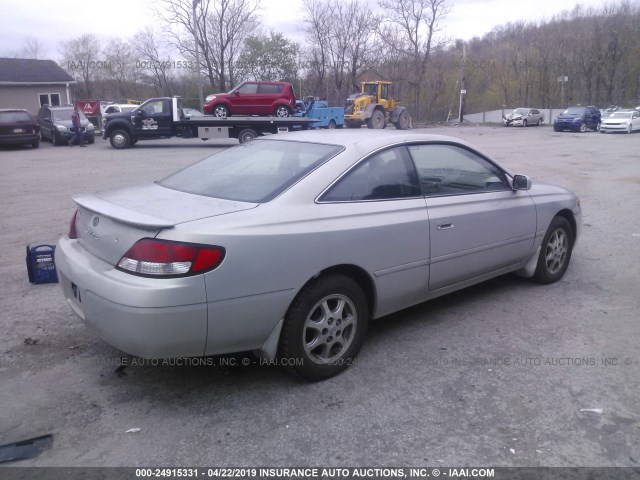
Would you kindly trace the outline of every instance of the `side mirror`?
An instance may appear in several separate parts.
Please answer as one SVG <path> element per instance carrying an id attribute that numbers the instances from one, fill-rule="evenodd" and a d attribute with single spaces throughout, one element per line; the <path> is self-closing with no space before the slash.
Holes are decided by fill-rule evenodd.
<path id="1" fill-rule="evenodd" d="M 529 176 L 523 175 L 516 175 L 513 177 L 512 188 L 514 190 L 530 190 L 532 182 Z"/>
<path id="2" fill-rule="evenodd" d="M 241 95 L 239 94 L 241 93 L 237 90 L 234 90 L 233 93 L 237 96 Z"/>

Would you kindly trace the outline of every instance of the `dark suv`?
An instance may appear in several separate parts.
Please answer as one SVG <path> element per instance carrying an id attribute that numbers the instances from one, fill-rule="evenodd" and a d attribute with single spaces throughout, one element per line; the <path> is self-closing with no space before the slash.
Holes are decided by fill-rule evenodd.
<path id="1" fill-rule="evenodd" d="M 585 132 L 589 129 L 595 131 L 599 130 L 601 121 L 601 114 L 598 108 L 594 106 L 581 107 L 575 106 L 577 107 L 569 107 L 558 116 L 554 121 L 554 131 L 558 132 L 563 130 L 567 130 Z"/>
<path id="2" fill-rule="evenodd" d="M 224 117 L 232 115 L 272 115 L 280 117 L 287 117 L 295 110 L 296 98 L 291 84 L 284 82 L 257 82 L 249 81 L 241 84 L 227 93 L 213 94 L 206 97 L 203 109 L 205 114 L 214 115 L 218 117 Z"/>
<path id="3" fill-rule="evenodd" d="M 73 106 L 55 106 L 43 105 L 40 109 L 37 116 L 37 121 L 40 128 L 41 138 L 51 140 L 54 146 L 66 144 L 73 138 L 74 133 L 71 117 L 73 110 Z M 94 128 L 93 124 L 88 120 L 82 111 L 80 111 L 81 127 L 84 142 L 94 143 L 95 139 Z"/>

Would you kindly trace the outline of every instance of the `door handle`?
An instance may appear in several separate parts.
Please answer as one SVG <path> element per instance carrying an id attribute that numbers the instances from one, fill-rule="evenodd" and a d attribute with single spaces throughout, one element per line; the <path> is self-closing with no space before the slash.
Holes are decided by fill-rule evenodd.
<path id="1" fill-rule="evenodd" d="M 455 226 L 451 223 L 447 223 L 445 224 L 441 224 L 437 225 L 437 230 L 444 230 L 451 229 Z"/>

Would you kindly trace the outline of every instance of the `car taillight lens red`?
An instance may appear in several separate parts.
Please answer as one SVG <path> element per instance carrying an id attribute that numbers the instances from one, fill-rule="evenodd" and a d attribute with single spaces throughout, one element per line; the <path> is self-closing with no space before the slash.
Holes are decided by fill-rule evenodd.
<path id="1" fill-rule="evenodd" d="M 69 231 L 68 235 L 70 239 L 77 239 L 76 223 L 77 213 L 78 215 L 78 210 L 76 210 L 73 215 L 70 224 Z"/>
<path id="2" fill-rule="evenodd" d="M 129 249 L 120 260 L 117 266 L 118 269 L 136 275 L 154 277 L 170 277 L 194 275 L 207 272 L 219 266 L 224 258 L 225 251 L 222 247 L 161 240 L 147 238 L 140 240 Z"/>

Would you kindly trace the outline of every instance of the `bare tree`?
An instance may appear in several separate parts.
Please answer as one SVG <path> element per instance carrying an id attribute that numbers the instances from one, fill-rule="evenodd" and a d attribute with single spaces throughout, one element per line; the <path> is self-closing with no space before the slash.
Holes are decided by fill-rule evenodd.
<path id="1" fill-rule="evenodd" d="M 101 50 L 99 40 L 92 34 L 85 34 L 62 44 L 62 54 L 66 68 L 82 81 L 80 93 L 89 98 L 93 97 L 92 82 L 98 67 L 98 60 L 97 56 Z"/>
<path id="2" fill-rule="evenodd" d="M 440 29 L 443 21 L 450 10 L 446 0 L 379 0 L 379 5 L 385 12 L 379 31 L 380 37 L 388 48 L 390 54 L 403 56 L 409 60 L 411 67 L 408 71 L 408 82 L 412 91 L 414 102 L 414 115 L 420 117 L 420 91 L 422 83 L 426 81 L 426 77 L 433 48 L 437 45 L 436 34 Z"/>
<path id="3" fill-rule="evenodd" d="M 201 69 L 205 72 L 212 88 L 226 91 L 228 87 L 236 82 L 235 74 L 236 66 L 245 39 L 251 34 L 255 34 L 258 26 L 257 13 L 259 7 L 258 0 L 203 0 L 197 5 L 196 12 L 197 31 L 194 33 L 193 4 L 192 0 L 163 0 L 155 13 L 168 28 L 167 32 L 171 43 L 178 48 L 181 53 L 191 60 L 195 59 L 195 37 L 201 53 Z"/>
<path id="4" fill-rule="evenodd" d="M 105 66 L 104 79 L 111 83 L 113 87 L 112 90 L 117 98 L 124 98 L 130 96 L 128 89 L 136 82 L 138 75 L 138 69 L 136 68 L 134 50 L 131 43 L 118 38 L 111 40 L 103 50 L 103 56 L 105 60 Z"/>
<path id="5" fill-rule="evenodd" d="M 150 26 L 137 33 L 130 42 L 137 57 L 136 68 L 141 70 L 141 78 L 147 81 L 155 87 L 157 95 L 168 96 L 172 95 L 172 91 L 169 81 L 172 63 L 170 59 L 163 50 L 163 46 L 157 35 Z"/>
<path id="6" fill-rule="evenodd" d="M 22 47 L 18 54 L 19 58 L 38 59 L 43 59 L 46 55 L 46 49 L 42 41 L 36 37 L 29 35 L 24 38 L 22 43 Z"/>

